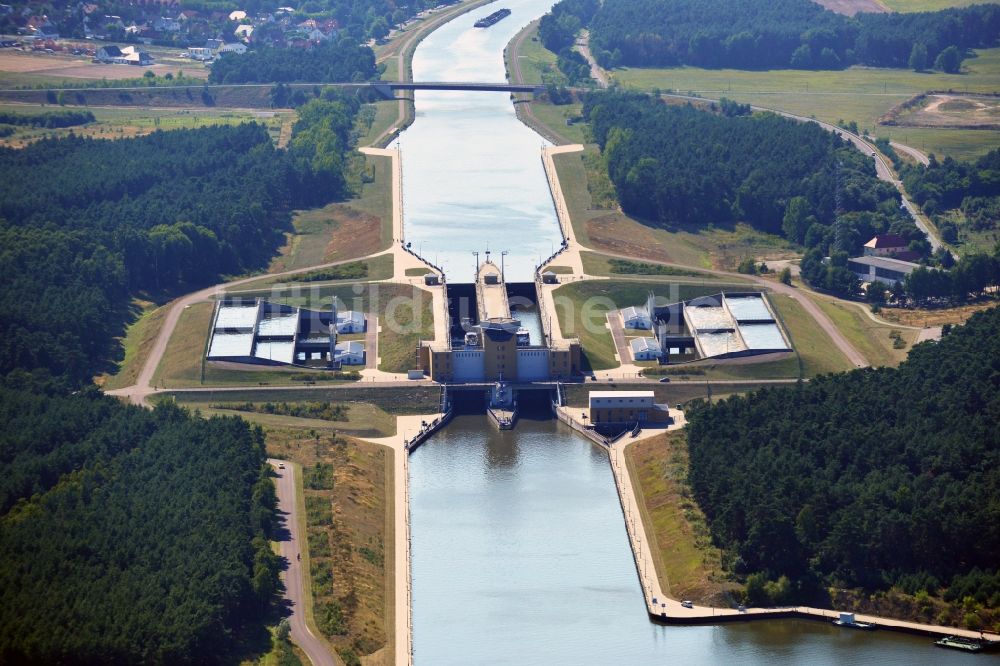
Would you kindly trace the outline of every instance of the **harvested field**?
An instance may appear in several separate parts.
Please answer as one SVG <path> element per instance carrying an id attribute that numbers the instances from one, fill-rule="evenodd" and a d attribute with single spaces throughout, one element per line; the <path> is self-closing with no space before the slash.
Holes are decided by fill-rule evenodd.
<path id="1" fill-rule="evenodd" d="M 1000 129 L 1000 96 L 948 94 L 920 94 L 894 107 L 879 119 L 879 124 L 887 126 L 995 130 Z"/>
<path id="2" fill-rule="evenodd" d="M 879 0 L 816 0 L 818 4 L 833 12 L 849 16 L 853 16 L 858 13 L 864 12 L 871 13 L 888 13 L 890 10 Z"/>
<path id="3" fill-rule="evenodd" d="M 158 76 L 162 76 L 169 72 L 175 75 L 181 70 L 188 76 L 207 80 L 209 70 L 192 62 L 184 64 L 160 63 L 147 67 L 92 63 L 88 57 L 28 53 L 14 50 L 6 50 L 0 53 L 0 71 L 24 74 L 35 74 L 56 79 L 126 79 L 142 77 L 145 71 L 152 71 Z"/>
<path id="4" fill-rule="evenodd" d="M 879 314 L 882 319 L 904 325 L 921 327 L 938 326 L 945 324 L 951 324 L 956 325 L 965 323 L 974 313 L 998 306 L 996 301 L 984 301 L 984 302 L 950 308 L 932 309 L 921 309 L 883 308 Z"/>

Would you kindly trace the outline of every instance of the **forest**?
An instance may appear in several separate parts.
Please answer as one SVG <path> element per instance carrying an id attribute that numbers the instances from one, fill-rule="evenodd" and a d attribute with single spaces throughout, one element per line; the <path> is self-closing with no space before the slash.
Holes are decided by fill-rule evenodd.
<path id="1" fill-rule="evenodd" d="M 792 388 L 771 388 L 699 406 L 687 413 L 691 482 L 696 499 L 708 518 L 715 542 L 726 550 L 734 572 L 753 576 L 756 583 L 787 577 L 782 591 L 785 601 L 816 599 L 816 592 L 829 585 L 881 590 L 897 584 L 934 592 L 939 584 L 1000 607 L 996 554 L 1000 551 L 1000 412 L 1000 307 L 975 314 L 966 325 L 953 328 L 939 341 L 918 344 L 899 368 L 866 369 L 817 378 Z"/>
<path id="2" fill-rule="evenodd" d="M 0 349 L 0 375 L 17 368 L 29 370 L 40 368 L 83 384 L 114 354 L 114 338 L 123 331 L 130 295 L 142 291 L 164 295 L 264 266 L 283 241 L 292 208 L 324 204 L 345 195 L 350 132 L 361 104 L 356 99 L 332 95 L 330 99 L 316 99 L 303 106 L 287 151 L 274 148 L 266 129 L 256 124 L 157 132 L 139 139 L 104 140 L 73 137 L 41 140 L 22 149 L 0 149 L 0 303 L 4 341 Z"/>
<path id="3" fill-rule="evenodd" d="M 932 154 L 930 165 L 906 165 L 901 168 L 904 184 L 911 196 L 934 221 L 946 243 L 955 243 L 969 234 L 996 231 L 1000 222 L 1000 149 L 996 149 L 972 162 L 961 162 L 948 157 L 939 162 Z"/>
<path id="4" fill-rule="evenodd" d="M 623 210 L 657 226 L 705 226 L 741 221 L 822 253 L 843 252 L 856 256 L 861 246 L 875 234 L 890 231 L 915 239 L 924 238 L 906 214 L 900 211 L 899 195 L 893 186 L 877 179 L 873 161 L 841 138 L 812 123 L 797 122 L 769 113 L 746 115 L 748 108 L 724 103 L 718 113 L 672 104 L 639 93 L 591 93 L 585 99 L 583 113 L 599 146 Z"/>
<path id="5" fill-rule="evenodd" d="M 958 72 L 968 49 L 995 46 L 1000 38 L 1000 5 L 988 4 L 932 12 L 910 13 L 862 13 L 849 17 L 834 13 L 809 0 L 650 0 L 608 1 L 598 6 L 590 0 L 562 0 L 540 24 L 539 33 L 546 47 L 558 54 L 581 26 L 590 29 L 592 53 L 602 66 L 664 67 L 686 65 L 712 68 L 761 69 L 839 69 L 855 64 L 882 67 L 925 69 L 932 66 L 947 72 Z"/>
<path id="6" fill-rule="evenodd" d="M 263 46 L 252 49 L 241 55 L 232 54 L 224 56 L 212 65 L 209 82 L 219 84 L 308 82 L 313 83 L 358 82 L 372 80 L 377 76 L 374 53 L 369 47 L 360 45 L 345 37 L 306 49 Z"/>
<path id="7" fill-rule="evenodd" d="M 249 633 L 268 641 L 262 621 L 277 591 L 279 562 L 266 541 L 274 535 L 276 499 L 265 458 L 262 432 L 237 418 L 200 419 L 168 404 L 151 411 L 126 405 L 90 387 L 72 396 L 16 373 L 5 378 L 0 386 L 0 456 L 5 472 L 0 519 L 0 661 L 7 663 L 142 663 L 154 664 L 231 662 L 245 647 Z"/>

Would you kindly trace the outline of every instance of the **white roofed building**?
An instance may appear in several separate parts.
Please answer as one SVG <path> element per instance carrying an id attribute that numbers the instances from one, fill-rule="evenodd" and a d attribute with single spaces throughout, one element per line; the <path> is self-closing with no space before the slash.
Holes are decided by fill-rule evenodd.
<path id="1" fill-rule="evenodd" d="M 643 308 L 634 306 L 630 306 L 621 310 L 621 314 L 625 328 L 634 329 L 648 330 L 652 328 L 652 321 L 648 312 Z"/>

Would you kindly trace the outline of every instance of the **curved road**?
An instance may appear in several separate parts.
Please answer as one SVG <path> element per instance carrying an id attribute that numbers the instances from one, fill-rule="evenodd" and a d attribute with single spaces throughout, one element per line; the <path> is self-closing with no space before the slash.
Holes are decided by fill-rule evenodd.
<path id="1" fill-rule="evenodd" d="M 325 643 L 318 639 L 310 630 L 305 619 L 302 563 L 299 558 L 302 542 L 298 533 L 297 508 L 293 465 L 287 461 L 275 459 L 268 459 L 277 476 L 275 483 L 277 492 L 279 513 L 283 515 L 289 538 L 280 542 L 280 555 L 286 559 L 289 567 L 280 575 L 285 588 L 285 597 L 288 601 L 291 614 L 288 619 L 291 627 L 291 638 L 306 654 L 314 666 L 341 666 L 339 661 L 332 654 Z"/>

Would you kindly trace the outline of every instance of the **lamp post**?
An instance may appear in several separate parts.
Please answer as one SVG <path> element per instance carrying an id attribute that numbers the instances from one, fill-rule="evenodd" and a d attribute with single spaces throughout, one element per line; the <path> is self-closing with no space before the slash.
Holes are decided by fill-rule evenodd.
<path id="1" fill-rule="evenodd" d="M 475 279 L 478 279 L 479 261 L 479 252 L 477 251 L 473 251 L 472 253 L 475 257 Z"/>
<path id="2" fill-rule="evenodd" d="M 506 249 L 501 252 L 501 282 L 505 283 L 504 270 L 504 266 L 505 262 L 504 260 L 505 256 L 509 253 Z"/>

